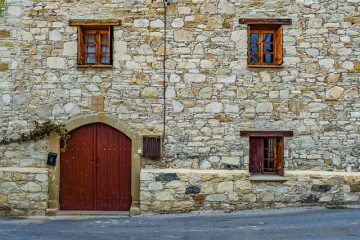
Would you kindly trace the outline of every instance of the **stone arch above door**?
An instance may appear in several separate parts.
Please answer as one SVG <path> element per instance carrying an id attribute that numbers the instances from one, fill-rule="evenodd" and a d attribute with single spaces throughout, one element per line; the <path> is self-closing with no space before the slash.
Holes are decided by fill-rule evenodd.
<path id="1" fill-rule="evenodd" d="M 132 204 L 130 209 L 130 213 L 137 213 L 139 208 L 139 200 L 140 194 L 139 190 L 140 178 L 140 157 L 138 150 L 141 146 L 140 135 L 131 129 L 129 125 L 122 120 L 117 119 L 105 113 L 97 113 L 99 114 L 94 114 L 78 116 L 66 122 L 65 123 L 66 128 L 70 131 L 82 126 L 93 123 L 104 123 L 120 131 L 130 138 L 132 142 L 131 159 L 131 184 Z M 49 138 L 49 152 L 55 152 L 58 154 L 56 166 L 49 169 L 49 196 L 47 212 L 48 215 L 56 215 L 59 209 L 59 194 L 60 172 L 60 140 L 59 136 L 55 134 L 51 134 Z"/>

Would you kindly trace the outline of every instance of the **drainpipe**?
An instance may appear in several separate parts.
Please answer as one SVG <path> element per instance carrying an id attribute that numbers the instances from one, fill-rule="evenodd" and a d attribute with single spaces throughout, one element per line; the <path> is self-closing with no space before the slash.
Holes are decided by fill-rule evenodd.
<path id="1" fill-rule="evenodd" d="M 167 37 L 167 6 L 170 5 L 170 0 L 163 0 L 164 14 L 164 30 L 163 43 L 164 47 L 163 64 L 163 132 L 162 141 L 163 145 L 162 149 L 163 155 L 165 151 L 165 146 L 166 126 L 166 79 L 166 55 L 167 47 L 166 49 Z"/>

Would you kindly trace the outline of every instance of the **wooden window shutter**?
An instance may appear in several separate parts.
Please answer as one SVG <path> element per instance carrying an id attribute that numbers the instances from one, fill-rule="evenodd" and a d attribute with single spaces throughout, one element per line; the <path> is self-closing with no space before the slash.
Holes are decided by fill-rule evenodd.
<path id="1" fill-rule="evenodd" d="M 143 139 L 143 156 L 148 157 L 152 159 L 157 159 L 161 157 L 161 137 L 159 136 L 144 136 Z"/>
<path id="2" fill-rule="evenodd" d="M 264 142 L 263 138 L 250 138 L 250 162 L 249 169 L 250 173 L 263 173 L 264 155 Z"/>
<path id="3" fill-rule="evenodd" d="M 78 28 L 78 39 L 77 37 L 78 43 L 78 64 L 81 65 L 85 63 L 85 58 L 84 49 L 85 51 L 84 34 L 82 29 L 79 25 Z"/>
<path id="4" fill-rule="evenodd" d="M 283 29 L 281 25 L 276 31 L 275 38 L 275 49 L 274 64 L 279 65 L 281 65 L 283 62 Z"/>
<path id="5" fill-rule="evenodd" d="M 112 64 L 113 62 L 113 40 L 112 38 L 113 34 L 112 30 L 113 28 L 112 26 L 108 26 L 108 32 L 109 48 L 109 64 Z"/>
<path id="6" fill-rule="evenodd" d="M 276 148 L 275 169 L 277 173 L 278 174 L 282 176 L 284 173 L 283 169 L 284 161 L 283 163 L 284 147 L 284 143 L 283 138 L 277 138 L 276 141 L 276 145 L 275 143 Z"/>
<path id="7" fill-rule="evenodd" d="M 247 36 L 248 34 L 247 39 L 247 44 L 248 48 L 247 53 L 247 60 L 248 64 L 252 64 L 250 62 L 250 46 L 251 38 L 250 40 L 251 33 L 251 29 L 249 25 L 247 27 Z"/>

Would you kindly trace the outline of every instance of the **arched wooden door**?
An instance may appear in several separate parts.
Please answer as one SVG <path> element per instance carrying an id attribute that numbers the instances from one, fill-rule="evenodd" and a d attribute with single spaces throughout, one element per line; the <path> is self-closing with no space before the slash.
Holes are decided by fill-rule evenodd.
<path id="1" fill-rule="evenodd" d="M 102 123 L 94 123 L 77 128 L 71 132 L 71 137 L 67 145 L 66 151 L 61 153 L 60 174 L 60 210 L 90 210 L 113 211 L 129 211 L 131 203 L 131 139 L 124 134 L 114 128 Z"/>

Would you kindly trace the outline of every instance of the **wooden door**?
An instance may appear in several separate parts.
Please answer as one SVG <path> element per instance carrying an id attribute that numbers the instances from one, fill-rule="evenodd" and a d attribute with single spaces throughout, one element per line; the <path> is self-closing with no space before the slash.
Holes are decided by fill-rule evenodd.
<path id="1" fill-rule="evenodd" d="M 61 154 L 60 173 L 60 206 L 61 210 L 91 210 L 114 211 L 129 211 L 131 203 L 131 141 L 127 136 L 115 129 L 105 124 L 99 123 L 95 123 L 80 127 L 71 132 L 71 137 L 69 141 L 65 152 Z"/>

